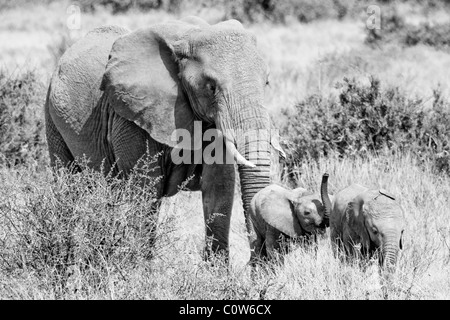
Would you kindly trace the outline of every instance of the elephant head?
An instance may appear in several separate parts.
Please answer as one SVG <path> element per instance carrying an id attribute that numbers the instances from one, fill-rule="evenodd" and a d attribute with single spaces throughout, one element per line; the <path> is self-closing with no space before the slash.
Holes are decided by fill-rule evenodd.
<path id="1" fill-rule="evenodd" d="M 266 65 L 257 49 L 255 36 L 244 29 L 238 21 L 231 20 L 211 25 L 198 18 L 191 17 L 180 21 L 170 22 L 136 30 L 120 37 L 113 45 L 102 83 L 102 88 L 115 112 L 127 119 L 133 121 L 150 134 L 153 139 L 170 146 L 191 150 L 198 149 L 197 139 L 193 139 L 189 142 L 172 139 L 174 132 L 188 132 L 192 138 L 198 120 L 205 128 L 217 128 L 223 138 L 227 152 L 232 155 L 239 165 L 239 169 L 244 207 L 246 211 L 254 194 L 270 183 L 270 168 L 271 146 L 281 151 L 276 138 L 270 131 L 271 124 L 269 115 L 263 104 L 265 86 L 268 84 Z"/>
<path id="2" fill-rule="evenodd" d="M 391 270 L 396 265 L 399 249 L 402 249 L 402 237 L 405 223 L 402 209 L 392 196 L 383 190 L 368 190 L 355 198 L 349 205 L 350 214 L 357 218 L 353 225 L 354 231 L 360 236 L 363 252 L 370 255 L 378 250 L 380 254 L 379 259 L 380 265 Z"/>
<path id="3" fill-rule="evenodd" d="M 303 188 L 299 188 L 292 190 L 286 190 L 279 187 L 269 193 L 266 199 L 262 202 L 261 215 L 266 223 L 287 235 L 293 237 L 301 235 L 316 233 L 324 233 L 325 229 L 323 222 L 326 212 L 331 209 L 327 207 L 327 203 L 331 204 L 330 195 L 322 193 L 312 193 Z M 323 179 L 321 190 L 326 190 L 327 179 Z"/>

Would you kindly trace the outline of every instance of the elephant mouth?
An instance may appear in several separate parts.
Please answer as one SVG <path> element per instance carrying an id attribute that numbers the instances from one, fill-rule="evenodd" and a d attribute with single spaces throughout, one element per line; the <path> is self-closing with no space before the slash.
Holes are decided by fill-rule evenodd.
<path id="1" fill-rule="evenodd" d="M 326 231 L 326 228 L 321 225 L 318 226 L 318 225 L 311 223 L 312 224 L 305 225 L 303 228 L 306 233 L 311 234 L 323 235 Z"/>
<path id="2" fill-rule="evenodd" d="M 326 230 L 325 228 L 319 227 L 321 228 L 316 228 L 316 233 L 320 235 L 321 235 L 325 234 Z"/>

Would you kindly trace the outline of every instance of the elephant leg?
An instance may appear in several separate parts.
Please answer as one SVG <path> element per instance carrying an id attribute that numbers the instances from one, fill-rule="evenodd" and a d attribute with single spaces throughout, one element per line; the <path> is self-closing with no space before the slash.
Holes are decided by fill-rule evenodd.
<path id="1" fill-rule="evenodd" d="M 229 252 L 229 230 L 234 198 L 235 182 L 235 169 L 233 164 L 215 164 L 205 165 L 204 163 L 202 173 L 201 186 L 206 235 L 205 259 L 208 259 L 212 253 L 223 252 L 228 260 Z"/>
<path id="2" fill-rule="evenodd" d="M 155 141 L 142 129 L 132 122 L 115 115 L 111 130 L 111 142 L 117 167 L 115 171 L 119 171 L 122 175 L 127 176 L 130 174 L 133 168 L 137 170 L 140 175 L 138 181 L 141 188 L 147 188 L 149 185 L 154 195 L 155 199 L 148 211 L 148 217 L 143 224 L 144 236 L 147 240 L 149 245 L 148 258 L 152 258 L 154 254 L 156 237 L 157 233 L 157 223 L 161 202 L 163 186 L 162 171 L 159 159 L 153 159 L 152 157 L 162 151 L 160 145 Z"/>
<path id="3" fill-rule="evenodd" d="M 250 264 L 251 266 L 255 266 L 258 261 L 262 259 L 261 258 L 265 256 L 266 252 L 265 251 L 265 247 L 263 246 L 264 240 L 254 229 L 253 222 L 251 228 L 252 233 L 249 234 L 250 254 Z"/>
<path id="4" fill-rule="evenodd" d="M 137 169 L 142 170 L 141 185 L 149 184 L 155 187 L 155 197 L 158 199 L 162 197 L 163 189 L 163 176 L 161 156 L 157 159 L 151 158 L 162 152 L 162 148 L 160 144 L 151 138 L 149 134 L 134 123 L 119 116 L 115 115 L 113 121 L 110 131 L 112 148 L 117 168 L 116 170 L 121 172 L 122 175 L 127 176 L 130 174 L 132 169 L 136 167 Z"/>
<path id="5" fill-rule="evenodd" d="M 63 138 L 52 120 L 48 110 L 49 106 L 49 102 L 47 97 L 45 108 L 46 132 L 46 136 L 48 145 L 51 164 L 54 167 L 58 165 L 58 161 L 60 161 L 60 165 L 67 166 L 76 172 L 80 170 L 79 167 L 74 164 L 74 158 Z"/>
<path id="6" fill-rule="evenodd" d="M 276 253 L 280 251 L 280 243 L 279 239 L 281 234 L 279 231 L 274 228 L 270 226 L 267 227 L 266 236 L 266 246 L 267 256 L 269 260 L 273 260 L 276 256 Z"/>
<path id="7" fill-rule="evenodd" d="M 266 237 L 266 241 L 265 242 L 267 258 L 270 260 L 272 260 L 274 259 L 276 255 L 276 251 L 277 243 L 276 239 L 274 239 L 272 235 L 270 235 Z"/>

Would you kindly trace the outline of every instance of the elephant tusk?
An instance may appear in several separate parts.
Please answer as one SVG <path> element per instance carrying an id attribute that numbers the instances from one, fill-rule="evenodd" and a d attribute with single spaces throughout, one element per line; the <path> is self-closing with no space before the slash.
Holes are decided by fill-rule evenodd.
<path id="1" fill-rule="evenodd" d="M 245 159 L 245 157 L 240 154 L 233 143 L 230 140 L 225 137 L 224 137 L 226 148 L 233 156 L 234 158 L 237 163 L 248 167 L 255 168 L 256 166 L 255 164 Z"/>

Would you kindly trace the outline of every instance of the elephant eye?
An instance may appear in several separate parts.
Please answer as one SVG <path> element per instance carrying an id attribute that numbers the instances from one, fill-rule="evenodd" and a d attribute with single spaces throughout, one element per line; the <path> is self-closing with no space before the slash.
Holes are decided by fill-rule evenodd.
<path id="1" fill-rule="evenodd" d="M 373 228 L 372 231 L 375 235 L 378 234 L 378 230 L 375 228 Z"/>
<path id="2" fill-rule="evenodd" d="M 216 90 L 216 86 L 213 81 L 208 81 L 205 86 L 208 91 L 212 94 L 214 94 Z"/>
<path id="3" fill-rule="evenodd" d="M 304 213 L 306 216 L 312 214 L 308 211 L 305 211 Z"/>

